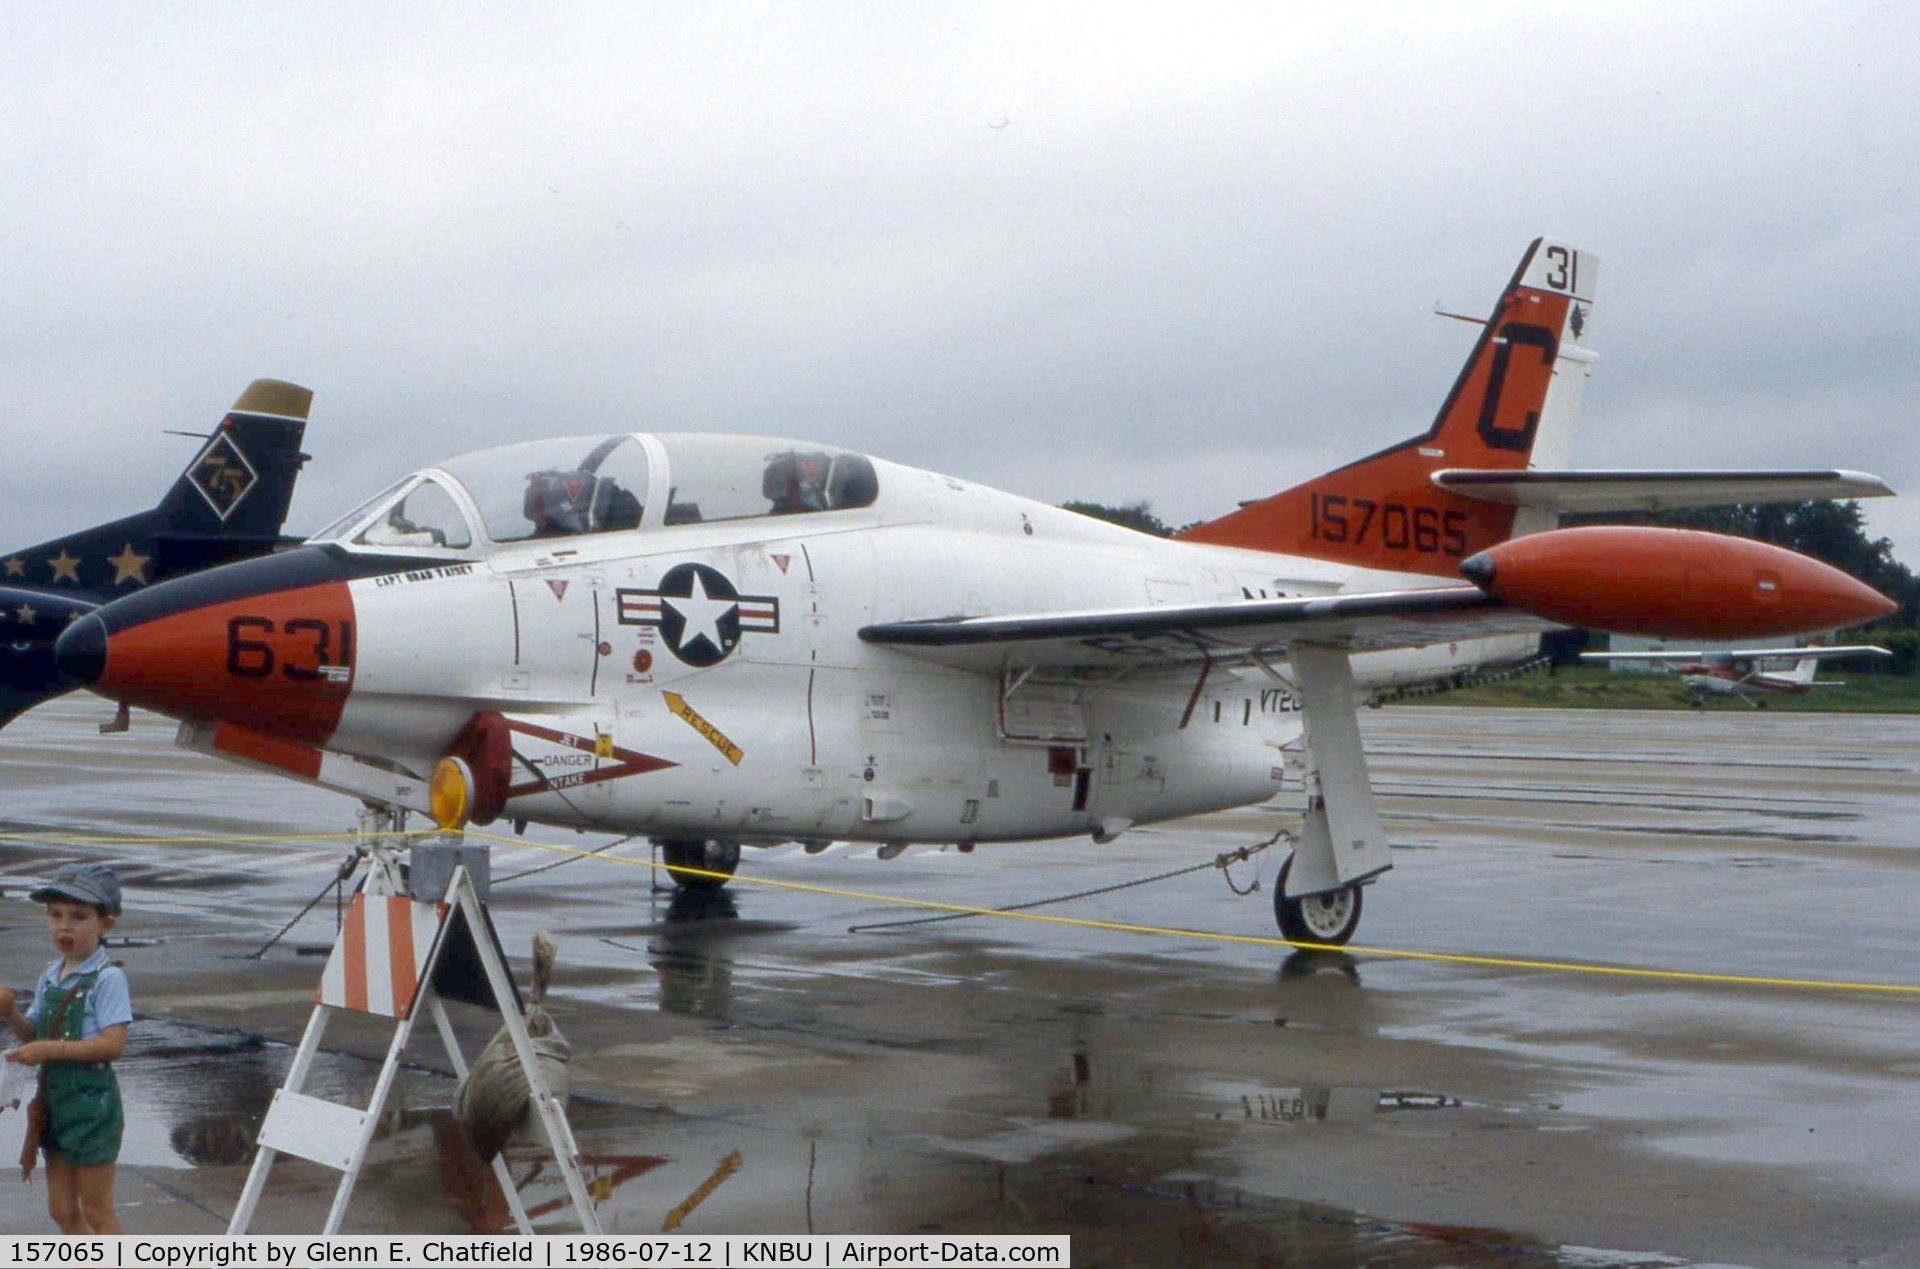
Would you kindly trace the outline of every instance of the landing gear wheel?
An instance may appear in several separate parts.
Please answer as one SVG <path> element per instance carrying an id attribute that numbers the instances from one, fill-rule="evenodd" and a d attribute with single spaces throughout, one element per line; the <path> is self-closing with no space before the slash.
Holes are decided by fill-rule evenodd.
<path id="1" fill-rule="evenodd" d="M 1293 942 L 1339 945 L 1347 944 L 1357 928 L 1362 909 L 1362 894 L 1359 885 L 1350 885 L 1334 891 L 1296 898 L 1286 897 L 1286 884 L 1293 860 L 1291 855 L 1280 870 L 1274 886 L 1274 904 L 1276 919 L 1283 937 Z"/>
<path id="2" fill-rule="evenodd" d="M 714 891 L 724 886 L 735 871 L 740 857 L 740 843 L 725 839 L 669 839 L 656 842 L 661 851 L 668 874 L 681 889 L 691 891 Z M 724 875 L 712 876 L 685 871 L 689 869 Z"/>

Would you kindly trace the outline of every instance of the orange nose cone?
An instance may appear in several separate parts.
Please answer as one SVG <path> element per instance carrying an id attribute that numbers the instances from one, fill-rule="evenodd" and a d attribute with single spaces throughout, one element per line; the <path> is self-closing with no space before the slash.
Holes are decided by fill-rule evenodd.
<path id="1" fill-rule="evenodd" d="M 1504 602 L 1570 625 L 1665 638 L 1724 640 L 1785 637 L 1864 623 L 1892 613 L 1898 606 L 1881 593 L 1821 561 L 1765 543 L 1718 534 L 1645 526 L 1595 526 L 1551 531 L 1507 541 L 1477 555 L 1462 566 L 1468 578 Z"/>
<path id="2" fill-rule="evenodd" d="M 350 690 L 354 649 L 354 611 L 346 583 L 327 583 L 171 612 L 110 632 L 91 687 L 102 695 L 176 717 L 229 722 L 312 744 L 325 744 L 338 725 Z M 82 646 L 72 656 L 77 663 L 90 649 Z"/>

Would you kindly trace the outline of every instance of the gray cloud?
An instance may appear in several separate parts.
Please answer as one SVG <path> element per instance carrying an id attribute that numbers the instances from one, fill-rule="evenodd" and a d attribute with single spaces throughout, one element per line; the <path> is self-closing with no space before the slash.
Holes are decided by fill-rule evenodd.
<path id="1" fill-rule="evenodd" d="M 1174 522 L 1216 513 L 1425 426 L 1472 335 L 1430 307 L 1484 311 L 1533 235 L 1567 236 L 1604 259 L 1596 341 L 1602 352 L 1575 461 L 1596 465 L 1847 465 L 1920 488 L 1920 448 L 1908 437 L 1920 368 L 1899 318 L 1915 285 L 1913 173 L 1920 165 L 1907 65 L 1920 22 L 1903 7 L 1381 8 L 1350 17 L 1022 6 L 928 13 L 903 6 L 504 7 L 277 6 L 0 11 L 0 278 L 0 403 L 8 452 L 0 529 L 15 544 L 149 503 L 189 446 L 159 429 L 207 426 L 250 377 L 291 377 L 318 393 L 294 527 L 311 530 L 397 473 L 451 454 L 541 433 L 644 427 L 773 432 L 842 443 L 1048 498 L 1149 499 Z M 1920 513 L 1875 505 L 1871 521 L 1920 564 Z"/>

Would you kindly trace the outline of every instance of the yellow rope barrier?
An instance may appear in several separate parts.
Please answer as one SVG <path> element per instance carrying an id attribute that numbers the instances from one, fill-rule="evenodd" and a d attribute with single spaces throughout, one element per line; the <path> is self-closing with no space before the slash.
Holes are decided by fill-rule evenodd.
<path id="1" fill-rule="evenodd" d="M 349 841 L 358 839 L 359 834 L 353 832 L 333 833 L 285 833 L 250 835 L 220 835 L 200 837 L 153 837 L 106 835 L 87 836 L 48 831 L 43 833 L 0 833 L 0 843 L 99 845 L 219 845 L 306 841 Z M 424 834 L 409 832 L 400 836 L 415 837 Z"/>
<path id="2" fill-rule="evenodd" d="M 1333 952 L 1378 958 L 1699 984 L 1852 992 L 1899 996 L 1920 996 L 1920 984 L 1895 984 L 1674 970 L 1513 957 L 1501 957 L 1360 945 L 1337 945 L 1290 941 L 1274 936 L 1236 934 L 987 908 L 941 901 L 872 893 L 755 876 L 735 876 L 734 883 L 884 905 L 1095 930 L 1242 945 Z M 117 845 L 243 844 L 275 842 L 360 840 L 358 833 L 237 835 L 184 838 L 117 836 L 86 837 L 54 833 L 0 834 L 0 842 Z M 477 840 L 652 869 L 666 868 L 663 864 L 604 853 L 468 829 L 466 835 Z M 676 866 L 675 872 L 727 881 L 729 875 Z M 402 832 L 391 836 L 410 839 L 433 835 L 437 830 Z"/>
<path id="3" fill-rule="evenodd" d="M 1682 971 L 1363 946 L 1294 942 L 1273 936 L 1245 935 L 991 909 L 932 900 L 883 895 L 754 876 L 732 877 L 733 882 L 750 885 L 904 907 L 1107 931 L 1246 945 L 1333 952 L 1382 958 L 1708 984 L 1828 990 L 1920 996 L 1920 985 L 1875 983 Z M 496 836 L 468 829 L 467 835 L 479 839 L 657 869 L 664 865 L 557 845 Z M 677 872 L 722 879 L 728 875 L 678 866 Z"/>

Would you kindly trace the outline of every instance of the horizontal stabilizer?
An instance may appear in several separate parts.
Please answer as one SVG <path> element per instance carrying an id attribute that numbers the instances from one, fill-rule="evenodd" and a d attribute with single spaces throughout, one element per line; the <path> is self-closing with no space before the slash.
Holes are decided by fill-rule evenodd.
<path id="1" fill-rule="evenodd" d="M 1451 493 L 1484 502 L 1576 513 L 1659 510 L 1831 499 L 1840 500 L 1893 495 L 1894 491 L 1881 479 L 1868 473 L 1842 470 L 1709 471 L 1689 470 L 1593 470 L 1561 471 L 1446 468 L 1432 473 L 1432 484 Z"/>

